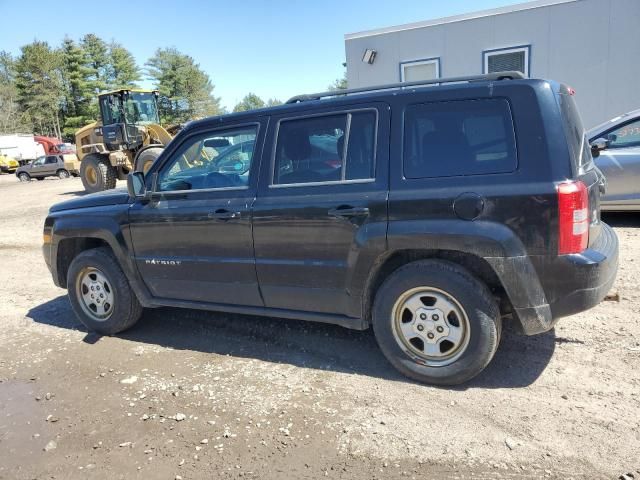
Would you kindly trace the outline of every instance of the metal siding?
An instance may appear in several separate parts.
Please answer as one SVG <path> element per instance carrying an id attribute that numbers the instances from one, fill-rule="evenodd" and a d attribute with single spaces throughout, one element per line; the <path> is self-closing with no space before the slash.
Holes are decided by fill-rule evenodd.
<path id="1" fill-rule="evenodd" d="M 591 127 L 618 114 L 640 107 L 640 90 L 636 87 L 640 74 L 640 29 L 636 26 L 640 15 L 640 0 L 577 0 L 577 1 L 435 25 L 354 38 L 346 40 L 347 66 L 349 86 L 354 88 L 394 82 L 398 79 L 399 66 L 401 62 L 415 59 L 440 57 L 441 77 L 447 77 L 482 73 L 483 63 L 482 51 L 526 45 L 531 45 L 530 74 L 532 78 L 549 78 L 569 84 L 577 90 L 577 100 L 586 128 Z M 377 49 L 378 56 L 372 66 L 360 61 L 365 48 Z"/>

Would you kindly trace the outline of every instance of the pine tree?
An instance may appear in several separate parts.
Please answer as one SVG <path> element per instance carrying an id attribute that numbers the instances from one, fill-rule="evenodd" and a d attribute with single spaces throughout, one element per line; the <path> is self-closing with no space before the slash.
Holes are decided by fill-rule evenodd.
<path id="1" fill-rule="evenodd" d="M 18 96 L 18 92 L 15 83 L 15 78 L 16 74 L 15 67 L 15 60 L 10 53 L 4 51 L 0 51 L 0 133 L 14 133 L 22 131 L 27 131 L 28 127 L 25 122 L 24 115 L 19 111 Z"/>
<path id="2" fill-rule="evenodd" d="M 197 118 L 220 114 L 223 110 L 220 105 L 220 99 L 212 95 L 214 87 L 209 77 L 190 56 L 181 53 L 174 48 L 158 49 L 153 57 L 146 63 L 148 76 L 153 80 L 161 96 L 159 103 L 160 114 L 163 122 L 168 123 L 178 123 Z"/>
<path id="3" fill-rule="evenodd" d="M 108 52 L 108 48 L 105 42 L 95 34 L 86 34 L 81 41 L 81 45 L 87 56 L 88 60 L 88 66 L 91 70 L 90 79 L 93 91 L 96 94 L 107 89 L 108 85 L 109 57 Z"/>
<path id="4" fill-rule="evenodd" d="M 233 109 L 234 112 L 240 112 L 245 111 L 252 110 L 265 107 L 265 103 L 260 97 L 253 93 L 248 93 Z"/>
<path id="5" fill-rule="evenodd" d="M 109 61 L 107 81 L 110 88 L 117 89 L 127 87 L 135 88 L 137 84 L 140 79 L 140 71 L 132 54 L 120 44 L 116 42 L 112 42 L 109 46 Z"/>
<path id="6" fill-rule="evenodd" d="M 85 51 L 81 48 L 70 38 L 66 37 L 60 50 L 62 57 L 62 67 L 61 72 L 64 91 L 64 103 L 63 107 L 64 117 L 64 125 L 63 132 L 65 136 L 73 136 L 76 130 L 92 121 L 95 113 L 91 103 L 95 103 L 91 80 L 92 69 L 88 66 L 89 60 Z"/>
<path id="7" fill-rule="evenodd" d="M 16 86 L 18 94 L 18 102 L 22 111 L 28 115 L 34 133 L 54 135 L 61 138 L 61 133 L 59 113 L 63 98 L 63 86 L 60 72 L 62 63 L 60 54 L 49 47 L 47 42 L 36 41 L 21 48 L 21 54 L 15 65 L 16 75 Z"/>

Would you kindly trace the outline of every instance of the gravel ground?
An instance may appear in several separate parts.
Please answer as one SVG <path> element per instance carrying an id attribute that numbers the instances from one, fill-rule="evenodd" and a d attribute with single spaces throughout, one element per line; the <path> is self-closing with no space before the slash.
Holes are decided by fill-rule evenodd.
<path id="1" fill-rule="evenodd" d="M 135 478 L 147 479 L 240 478 L 278 479 L 465 478 L 496 479 L 516 478 L 615 479 L 624 474 L 640 474 L 640 214 L 605 216 L 620 238 L 621 264 L 615 288 L 620 301 L 607 301 L 588 312 L 563 319 L 554 331 L 535 337 L 521 337 L 506 331 L 494 361 L 477 379 L 460 388 L 437 388 L 415 384 L 396 373 L 379 352 L 371 332 L 355 332 L 332 326 L 285 320 L 171 309 L 149 310 L 132 330 L 116 337 L 101 337 L 88 333 L 74 317 L 64 291 L 54 287 L 40 250 L 43 219 L 51 204 L 83 193 L 79 179 L 18 183 L 12 175 L 0 175 L 0 297 L 0 479 Z"/>

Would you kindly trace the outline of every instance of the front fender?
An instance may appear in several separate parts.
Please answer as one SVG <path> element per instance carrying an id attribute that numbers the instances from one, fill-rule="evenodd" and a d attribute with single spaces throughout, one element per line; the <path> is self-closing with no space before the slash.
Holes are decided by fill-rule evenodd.
<path id="1" fill-rule="evenodd" d="M 118 205 L 120 206 L 99 207 L 60 212 L 47 218 L 45 224 L 50 225 L 51 239 L 49 264 L 55 281 L 60 286 L 66 279 L 60 278 L 59 265 L 59 255 L 61 242 L 71 239 L 92 239 L 99 240 L 107 244 L 111 249 L 134 291 L 143 305 L 147 304 L 149 295 L 139 277 L 132 255 L 128 222 L 128 205 Z"/>

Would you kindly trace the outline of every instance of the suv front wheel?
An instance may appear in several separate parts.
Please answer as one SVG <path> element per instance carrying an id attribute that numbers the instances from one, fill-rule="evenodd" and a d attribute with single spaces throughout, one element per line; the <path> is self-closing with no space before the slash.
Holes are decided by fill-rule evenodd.
<path id="1" fill-rule="evenodd" d="M 450 262 L 435 260 L 426 260 L 410 263 L 398 269 L 385 280 L 376 295 L 372 312 L 373 326 L 376 338 L 385 356 L 402 373 L 415 380 L 431 384 L 452 385 L 463 383 L 480 373 L 490 362 L 498 346 L 501 328 L 501 321 L 498 306 L 487 286 L 478 280 L 463 268 Z"/>
<path id="2" fill-rule="evenodd" d="M 133 326 L 141 316 L 142 308 L 136 296 L 132 291 L 125 275 L 119 266 L 117 260 L 108 248 L 96 248 L 82 252 L 72 261 L 67 274 L 67 283 L 68 293 L 73 310 L 82 323 L 90 330 L 107 335 L 116 334 Z"/>

